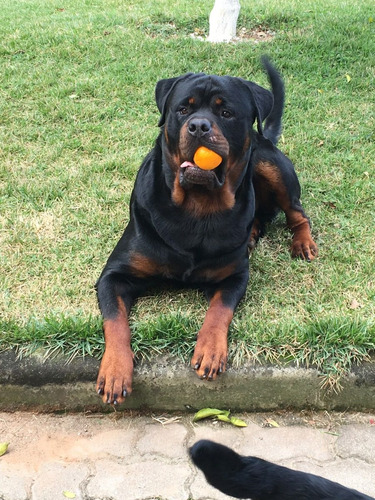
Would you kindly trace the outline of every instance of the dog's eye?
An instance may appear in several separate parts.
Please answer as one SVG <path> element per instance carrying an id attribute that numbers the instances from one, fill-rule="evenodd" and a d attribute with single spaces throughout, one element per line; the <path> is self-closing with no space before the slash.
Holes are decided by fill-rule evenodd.
<path id="1" fill-rule="evenodd" d="M 186 115 L 188 112 L 188 108 L 186 107 L 180 107 L 178 111 L 180 115 Z"/>
<path id="2" fill-rule="evenodd" d="M 222 110 L 221 115 L 222 117 L 226 118 L 230 118 L 232 117 L 232 113 L 230 111 L 226 110 Z"/>

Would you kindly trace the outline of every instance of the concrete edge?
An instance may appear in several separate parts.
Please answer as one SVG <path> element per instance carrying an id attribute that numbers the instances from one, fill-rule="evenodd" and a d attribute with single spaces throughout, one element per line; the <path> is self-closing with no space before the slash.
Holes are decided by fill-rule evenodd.
<path id="1" fill-rule="evenodd" d="M 342 380 L 342 389 L 338 392 L 327 392 L 321 389 L 322 378 L 317 370 L 290 366 L 256 365 L 249 363 L 239 368 L 231 368 L 216 381 L 210 382 L 200 380 L 187 364 L 178 359 L 160 355 L 151 361 L 139 363 L 135 368 L 133 393 L 119 409 L 144 409 L 164 411 L 183 411 L 211 407 L 226 408 L 235 411 L 266 411 L 282 409 L 348 410 L 363 411 L 375 409 L 375 360 L 354 368 L 349 375 Z M 29 357 L 18 360 L 15 351 L 0 352 L 0 411 L 26 410 L 51 411 L 104 411 L 109 409 L 95 393 L 95 382 L 100 361 L 90 357 L 78 358 L 69 363 L 65 357 L 46 359 L 42 350 Z"/>

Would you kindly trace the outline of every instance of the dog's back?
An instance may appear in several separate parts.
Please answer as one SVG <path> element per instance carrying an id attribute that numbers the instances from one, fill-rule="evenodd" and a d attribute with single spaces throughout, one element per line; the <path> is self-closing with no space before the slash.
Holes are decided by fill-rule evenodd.
<path id="1" fill-rule="evenodd" d="M 261 500 L 374 500 L 373 498 L 316 475 L 293 470 L 255 457 L 243 457 L 227 447 L 207 440 L 200 440 L 190 450 L 191 457 L 196 466 L 202 470 L 207 480 L 210 484 L 224 493 L 233 497 L 245 499 Z"/>

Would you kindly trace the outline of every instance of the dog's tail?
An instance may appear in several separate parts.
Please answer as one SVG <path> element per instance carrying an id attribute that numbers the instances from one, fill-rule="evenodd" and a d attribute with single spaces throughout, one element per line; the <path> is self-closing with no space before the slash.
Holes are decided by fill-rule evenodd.
<path id="1" fill-rule="evenodd" d="M 269 81 L 271 85 L 274 101 L 273 107 L 269 115 L 267 116 L 264 129 L 264 136 L 270 140 L 275 145 L 276 145 L 281 134 L 282 128 L 282 117 L 283 113 L 285 96 L 284 83 L 279 73 L 266 56 L 262 56 L 262 63 L 267 73 Z"/>

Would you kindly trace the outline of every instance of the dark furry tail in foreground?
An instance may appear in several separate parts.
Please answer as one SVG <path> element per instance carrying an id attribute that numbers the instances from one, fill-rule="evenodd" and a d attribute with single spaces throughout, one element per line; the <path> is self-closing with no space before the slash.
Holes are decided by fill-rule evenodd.
<path id="1" fill-rule="evenodd" d="M 276 145 L 281 134 L 282 128 L 282 117 L 284 108 L 285 92 L 283 81 L 279 73 L 266 56 L 262 56 L 262 64 L 267 73 L 270 84 L 271 84 L 274 101 L 273 107 L 270 113 L 266 119 L 264 130 L 264 136 L 270 140 L 275 145 Z"/>
<path id="2" fill-rule="evenodd" d="M 373 498 L 316 475 L 293 470 L 255 457 L 245 457 L 238 454 L 228 447 L 206 440 L 201 440 L 194 444 L 189 451 L 194 464 L 202 470 L 208 482 L 223 493 L 236 498 L 258 500 L 375 500 Z"/>

